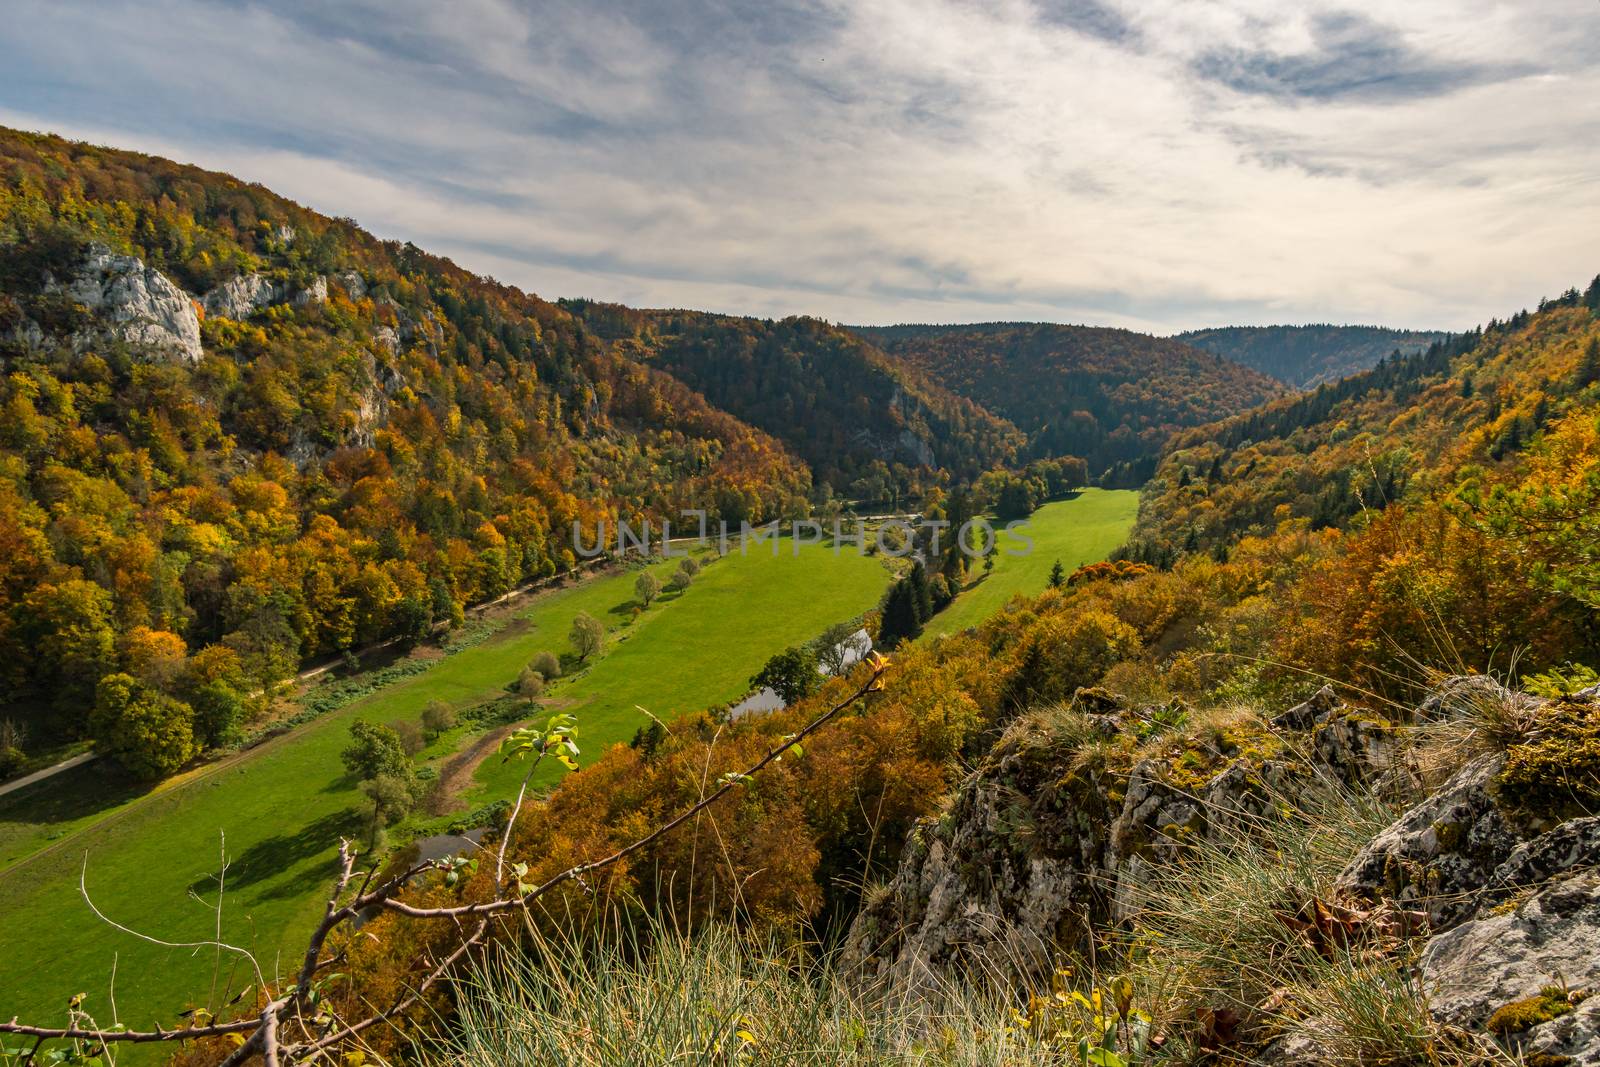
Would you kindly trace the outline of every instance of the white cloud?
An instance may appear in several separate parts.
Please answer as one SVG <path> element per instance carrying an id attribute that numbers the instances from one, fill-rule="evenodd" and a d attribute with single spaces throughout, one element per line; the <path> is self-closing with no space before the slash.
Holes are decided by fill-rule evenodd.
<path id="1" fill-rule="evenodd" d="M 383 236 L 401 237 L 539 293 L 865 322 L 1034 318 L 1166 329 L 1231 322 L 1334 320 L 1461 328 L 1506 313 L 1600 270 L 1600 120 L 1592 115 L 1600 72 L 1585 46 L 1600 29 L 1600 12 L 1577 0 L 1527 7 L 1476 0 L 1286 5 L 1267 0 L 1173 0 L 1122 7 L 1107 0 L 868 0 L 810 5 L 654 2 L 520 6 L 502 0 L 302 10 L 156 0 L 132 7 L 39 4 L 13 22 L 17 65 L 0 75 L 5 121 L 158 152 L 235 172 L 326 212 L 353 216 Z"/>

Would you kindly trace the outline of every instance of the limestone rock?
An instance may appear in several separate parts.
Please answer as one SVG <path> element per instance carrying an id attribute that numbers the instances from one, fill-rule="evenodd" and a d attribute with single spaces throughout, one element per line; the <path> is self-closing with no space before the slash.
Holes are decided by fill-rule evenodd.
<path id="1" fill-rule="evenodd" d="M 21 318 L 14 326 L 0 333 L 0 341 L 12 342 L 32 350 L 42 350 L 47 346 L 44 332 L 38 323 L 28 318 Z"/>
<path id="2" fill-rule="evenodd" d="M 345 270 L 335 275 L 334 279 L 345 291 L 349 298 L 353 301 L 361 300 L 368 291 L 364 279 L 356 270 Z"/>
<path id="3" fill-rule="evenodd" d="M 160 272 L 148 267 L 138 257 L 119 255 L 103 245 L 92 245 L 82 264 L 67 281 L 47 283 L 47 290 L 58 291 L 89 309 L 107 323 L 109 331 L 134 346 L 176 353 L 185 363 L 197 363 L 203 356 L 198 315 L 192 298 Z M 73 338 L 74 347 L 82 348 L 94 343 L 92 335 Z"/>
<path id="4" fill-rule="evenodd" d="M 1339 703 L 1332 685 L 1325 685 L 1308 700 L 1273 718 L 1270 724 L 1279 729 L 1301 731 L 1310 731 L 1319 723 L 1324 722 Z"/>
<path id="5" fill-rule="evenodd" d="M 1555 985 L 1572 991 L 1593 990 L 1600 981 L 1600 870 L 1592 869 L 1547 883 L 1516 909 L 1504 914 L 1487 913 L 1433 938 L 1422 951 L 1421 972 L 1432 1012 L 1445 1023 L 1469 1029 L 1481 1028 L 1498 1009 Z M 1569 1057 L 1573 1064 L 1600 1064 L 1599 996 L 1580 1003 L 1578 1009 L 1505 1039 L 1525 1055 L 1537 1053 Z"/>
<path id="6" fill-rule="evenodd" d="M 1316 760 L 1347 781 L 1371 781 L 1389 778 L 1404 771 L 1400 764 L 1401 747 L 1394 725 L 1355 709 L 1348 708 L 1330 712 L 1313 729 L 1313 749 Z"/>
<path id="7" fill-rule="evenodd" d="M 245 320 L 255 311 L 282 299 L 284 294 L 280 288 L 260 273 L 250 273 L 232 278 L 208 292 L 202 301 L 207 314 L 220 316 L 239 321 Z"/>
<path id="8" fill-rule="evenodd" d="M 296 306 L 305 306 L 326 303 L 328 298 L 327 277 L 319 276 L 306 288 L 295 295 L 294 302 Z"/>
<path id="9" fill-rule="evenodd" d="M 1023 972 L 1044 970 L 1054 949 L 1076 944 L 1103 909 L 1099 863 L 1112 813 L 1095 773 L 1084 770 L 1063 779 L 1052 759 L 1008 738 L 958 791 L 948 815 L 921 823 L 906 846 L 898 871 L 884 892 L 866 905 L 853 926 L 844 949 L 844 965 L 871 984 L 903 993 L 923 988 L 952 973 L 999 964 Z"/>
<path id="10" fill-rule="evenodd" d="M 1489 792 L 1490 783 L 1505 761 L 1502 754 L 1489 754 L 1469 762 L 1436 793 L 1417 804 L 1370 842 L 1337 878 L 1336 887 L 1340 892 L 1369 899 L 1386 899 L 1427 910 L 1433 929 L 1446 929 L 1471 914 L 1474 894 L 1489 883 L 1496 869 L 1509 858 L 1522 839 L 1501 814 Z"/>
<path id="11" fill-rule="evenodd" d="M 898 452 L 920 465 L 931 467 L 936 465 L 933 449 L 927 441 L 916 435 L 909 427 L 901 430 L 897 440 Z"/>
<path id="12" fill-rule="evenodd" d="M 1118 923 L 1132 917 L 1140 908 L 1141 888 L 1146 885 L 1152 872 L 1179 858 L 1185 836 L 1202 834 L 1206 824 L 1200 799 L 1166 782 L 1161 761 L 1147 760 L 1135 765 L 1129 776 L 1122 808 L 1114 823 L 1104 866 L 1114 877 L 1111 916 Z"/>

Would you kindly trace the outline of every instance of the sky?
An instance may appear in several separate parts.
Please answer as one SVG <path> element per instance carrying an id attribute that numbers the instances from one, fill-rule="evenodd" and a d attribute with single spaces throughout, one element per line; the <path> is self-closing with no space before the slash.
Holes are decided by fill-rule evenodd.
<path id="1" fill-rule="evenodd" d="M 1120 326 L 1163 333 L 1204 326 L 1331 321 L 1456 330 L 1507 315 L 1600 273 L 1600 0 L 1301 0 L 686 0 L 275 2 L 7 0 L 0 123 L 147 151 L 225 171 L 542 295 L 859 323 L 1037 320 Z"/>

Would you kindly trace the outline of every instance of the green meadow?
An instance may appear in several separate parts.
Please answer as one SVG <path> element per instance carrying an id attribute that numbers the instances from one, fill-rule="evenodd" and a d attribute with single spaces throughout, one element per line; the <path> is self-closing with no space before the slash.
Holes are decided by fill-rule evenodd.
<path id="1" fill-rule="evenodd" d="M 133 1028 L 172 1024 L 177 1013 L 256 980 L 248 962 L 213 950 L 158 946 L 122 933 L 93 917 L 79 891 L 80 874 L 95 903 L 114 921 L 172 943 L 211 939 L 216 929 L 217 878 L 224 850 L 228 858 L 221 924 L 224 940 L 252 951 L 268 979 L 294 968 L 302 939 L 319 914 L 341 835 L 365 841 L 364 800 L 338 760 L 353 720 L 414 720 L 433 699 L 464 707 L 501 695 L 532 656 L 543 650 L 565 652 L 571 619 L 581 610 L 604 620 L 611 629 L 605 649 L 578 673 L 550 687 L 549 700 L 577 713 L 585 760 L 630 737 L 645 718 L 636 704 L 663 718 L 738 698 L 768 655 L 874 606 L 891 576 L 881 562 L 846 550 L 782 543 L 775 557 L 769 545 L 710 561 L 686 593 L 665 595 L 637 618 L 632 613 L 635 570 L 620 571 L 536 596 L 499 633 L 276 739 L 147 792 L 118 785 L 94 764 L 0 799 L 0 1016 L 62 1020 L 68 996 L 86 991 L 85 1009 L 110 1025 L 112 972 L 117 1020 Z M 521 769 L 490 759 L 465 800 L 476 803 L 512 794 Z M 672 560 L 652 564 L 663 580 L 678 564 Z"/>
<path id="2" fill-rule="evenodd" d="M 611 744 L 627 742 L 648 719 L 646 712 L 662 720 L 738 699 L 749 690 L 749 680 L 775 651 L 814 639 L 828 624 L 855 617 L 876 606 L 891 576 L 881 562 L 861 554 L 853 547 L 803 546 L 799 556 L 793 555 L 793 542 L 783 540 L 774 559 L 770 542 L 712 560 L 678 601 L 670 593 L 617 636 L 606 655 L 580 676 L 552 684 L 545 697 L 579 719 L 579 742 L 589 757 Z M 513 794 L 526 768 L 494 758 L 479 765 L 473 798 L 480 801 Z M 557 769 L 541 767 L 539 773 L 547 781 Z"/>
<path id="3" fill-rule="evenodd" d="M 1076 567 L 1101 560 L 1123 543 L 1136 517 L 1138 502 L 1137 491 L 1089 488 L 1068 499 L 1045 504 L 1028 517 L 1026 529 L 1018 531 L 1032 540 L 1031 548 L 1018 536 L 997 530 L 998 549 L 993 570 L 985 576 L 981 568 L 975 568 L 968 585 L 946 609 L 933 617 L 925 628 L 923 640 L 958 632 L 979 623 L 1002 609 L 1015 594 L 1034 596 L 1046 588 L 1053 565 L 1058 559 L 1069 575 Z"/>

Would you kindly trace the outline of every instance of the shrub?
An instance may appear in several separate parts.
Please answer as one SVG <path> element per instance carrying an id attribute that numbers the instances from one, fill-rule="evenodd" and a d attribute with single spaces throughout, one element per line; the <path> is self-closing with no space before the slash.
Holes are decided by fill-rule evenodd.
<path id="1" fill-rule="evenodd" d="M 402 720 L 393 724 L 393 730 L 400 739 L 403 748 L 407 755 L 413 755 L 422 750 L 426 744 L 423 729 L 419 723 L 411 720 Z"/>
<path id="2" fill-rule="evenodd" d="M 519 677 L 516 688 L 519 695 L 531 699 L 541 696 L 544 690 L 544 678 L 539 672 L 530 667 L 524 669 Z"/>
<path id="3" fill-rule="evenodd" d="M 562 672 L 559 657 L 551 651 L 541 651 L 530 661 L 529 667 L 536 671 L 547 681 L 560 677 Z"/>
<path id="4" fill-rule="evenodd" d="M 686 557 L 680 562 L 678 570 L 692 578 L 698 575 L 701 569 L 699 562 L 692 557 Z"/>

